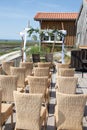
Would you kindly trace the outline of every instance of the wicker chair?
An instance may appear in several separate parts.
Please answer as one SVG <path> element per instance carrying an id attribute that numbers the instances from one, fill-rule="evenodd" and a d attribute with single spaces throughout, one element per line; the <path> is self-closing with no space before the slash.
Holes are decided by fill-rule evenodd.
<path id="1" fill-rule="evenodd" d="M 20 88 L 24 88 L 25 86 L 25 68 L 23 67 L 10 67 L 11 75 L 16 75 L 18 78 L 17 87 Z"/>
<path id="2" fill-rule="evenodd" d="M 69 94 L 75 94 L 76 93 L 76 89 L 78 81 L 78 78 L 76 77 L 66 77 L 60 76 L 57 78 L 57 82 L 58 90 L 57 88 L 58 92 Z"/>
<path id="3" fill-rule="evenodd" d="M 51 62 L 38 62 L 38 67 L 43 68 L 45 67 L 49 67 L 50 69 L 51 65 Z"/>
<path id="4" fill-rule="evenodd" d="M 14 100 L 13 95 L 13 91 L 16 90 L 17 90 L 17 76 L 13 75 L 0 75 L 0 88 L 2 88 L 2 101 L 9 102 L 13 102 Z"/>
<path id="5" fill-rule="evenodd" d="M 11 104 L 6 103 L 2 103 L 2 90 L 0 88 L 0 130 L 2 130 L 2 125 L 4 125 L 4 124 L 7 120 L 9 117 L 10 115 L 11 117 L 11 124 L 13 127 L 13 105 Z"/>
<path id="6" fill-rule="evenodd" d="M 57 63 L 56 66 L 57 72 L 59 75 L 59 68 L 69 68 L 69 64 L 67 64 Z"/>
<path id="7" fill-rule="evenodd" d="M 27 76 L 32 74 L 33 64 L 33 62 L 20 62 L 20 67 L 25 67 L 25 77 L 27 77 Z"/>
<path id="8" fill-rule="evenodd" d="M 29 93 L 42 93 L 44 97 L 46 103 L 48 103 L 49 99 L 49 95 L 48 86 L 48 77 L 43 76 L 45 77 L 43 77 L 31 76 L 26 77 L 28 78 L 29 89 Z"/>
<path id="9" fill-rule="evenodd" d="M 37 67 L 34 67 L 33 72 L 35 77 L 36 76 L 46 76 L 50 77 L 51 75 L 49 67 L 45 67 L 41 68 Z"/>
<path id="10" fill-rule="evenodd" d="M 21 129 L 32 130 L 40 130 L 41 128 L 42 123 L 44 122 L 44 127 L 46 123 L 46 111 L 45 107 L 40 106 L 42 105 L 42 96 L 43 98 L 42 94 L 28 94 L 24 93 L 14 92 L 14 96 L 16 111 L 16 123 L 15 130 Z"/>
<path id="11" fill-rule="evenodd" d="M 38 67 L 42 68 L 46 67 L 50 67 L 49 68 L 52 72 L 52 68 L 54 72 L 55 70 L 55 64 L 51 62 L 38 62 Z"/>
<path id="12" fill-rule="evenodd" d="M 65 129 L 70 130 L 82 130 L 82 121 L 84 113 L 84 110 L 87 98 L 87 93 L 86 95 L 82 94 L 69 94 L 57 93 L 57 104 L 55 112 L 56 122 L 56 124 L 57 130 L 61 130 L 62 129 L 67 130 Z"/>
<path id="13" fill-rule="evenodd" d="M 40 77 L 44 76 L 48 76 L 48 88 L 50 86 L 51 80 L 51 74 L 49 68 L 50 67 L 38 68 L 40 67 L 35 67 L 33 70 L 34 76 L 39 76 Z"/>
<path id="14" fill-rule="evenodd" d="M 73 77 L 75 73 L 75 69 L 73 68 L 59 68 L 59 76 L 72 77 Z"/>
<path id="15" fill-rule="evenodd" d="M 13 66 L 14 66 L 14 61 L 3 61 L 2 64 L 2 68 L 3 72 L 7 75 L 11 74 L 10 71 L 10 67 Z"/>

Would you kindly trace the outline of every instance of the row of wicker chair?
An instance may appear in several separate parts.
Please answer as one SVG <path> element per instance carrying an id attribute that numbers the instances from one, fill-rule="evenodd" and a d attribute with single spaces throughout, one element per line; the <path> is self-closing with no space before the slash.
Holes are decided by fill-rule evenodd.
<path id="1" fill-rule="evenodd" d="M 14 62 L 3 62 L 2 66 L 3 74 L 4 75 L 0 75 L 0 93 L 1 99 L 0 101 L 2 102 L 6 102 L 5 104 L 6 106 L 8 101 L 9 103 L 9 108 L 5 107 L 5 112 L 8 116 L 4 117 L 6 116 L 3 117 L 3 109 L 1 109 L 1 116 L 0 121 L 1 121 L 2 118 L 5 122 L 9 116 L 12 115 L 13 115 L 13 110 L 14 106 L 13 103 L 15 103 L 16 111 L 16 125 L 15 129 L 33 129 L 38 130 L 41 126 L 42 123 L 46 124 L 47 109 L 45 104 L 44 107 L 40 104 L 46 103 L 47 105 L 49 98 L 49 89 L 48 91 L 51 81 L 50 83 L 51 78 L 50 67 L 50 63 L 44 63 L 44 66 L 42 62 L 40 67 L 40 63 L 38 63 L 38 67 L 33 67 L 33 63 L 31 61 L 30 63 L 26 62 L 25 63 L 21 62 L 19 67 L 15 67 L 13 63 Z M 27 80 L 27 85 L 29 85 L 29 94 L 26 94 L 25 91 L 25 77 Z M 0 124 L 0 129 L 3 124 L 3 123 L 0 122 L 1 125 Z M 14 95 L 14 99 L 13 96 L 13 91 L 15 90 Z M 13 123 L 13 118 L 11 120 Z M 21 124 L 22 120 L 24 122 Z M 17 89 L 20 88 L 22 89 Z M 1 104 L 2 107 L 2 103 Z"/>
<path id="2" fill-rule="evenodd" d="M 34 63 L 32 62 L 20 62 L 20 67 L 25 67 L 25 76 L 30 75 L 32 72 L 33 66 L 34 68 Z M 11 74 L 10 69 L 11 66 L 14 66 L 14 61 L 10 61 L 8 62 L 4 61 L 3 63 L 2 61 L 2 70 L 5 72 L 3 73 L 8 75 Z M 46 67 L 47 67 L 51 68 L 53 65 L 53 63 L 49 62 L 39 62 L 38 61 L 37 66 L 41 68 Z M 0 73 L 1 71 L 1 66 L 0 68 Z"/>
<path id="3" fill-rule="evenodd" d="M 33 72 L 32 75 L 28 76 L 26 75 L 26 78 L 29 86 L 29 90 L 30 94 L 23 93 L 25 92 L 23 91 L 22 93 L 18 91 L 17 92 L 17 87 L 21 86 L 19 87 L 25 88 L 25 80 L 22 80 L 22 75 L 25 75 L 25 74 L 17 74 L 23 67 L 25 73 L 25 66 L 17 67 L 10 67 L 10 74 L 12 75 L 5 76 L 7 75 L 0 76 L 0 88 L 2 88 L 2 90 L 0 90 L 0 102 L 11 102 L 15 102 L 16 110 L 16 125 L 15 129 L 30 129 L 37 130 L 42 127 L 41 126 L 42 123 L 46 124 L 46 112 L 47 114 L 46 108 L 42 106 L 42 103 L 47 101 L 46 93 L 46 88 L 48 88 L 48 77 L 51 77 L 51 73 L 50 75 L 46 65 L 45 65 L 46 73 L 50 76 L 45 75 L 44 72 L 45 70 L 43 70 L 44 66 L 41 69 L 38 62 L 38 67 L 32 68 Z M 56 127 L 59 129 L 57 130 L 64 129 L 72 130 L 73 129 L 78 130 L 82 130 L 82 121 L 84 110 L 85 105 L 87 97 L 87 95 L 82 94 L 78 95 L 76 93 L 76 87 L 78 82 L 78 78 L 74 76 L 75 70 L 76 69 L 69 68 L 69 65 L 63 65 L 61 64 L 56 66 L 57 68 L 57 76 L 56 80 L 57 84 L 56 83 L 57 88 L 56 91 L 56 95 L 57 103 L 55 107 Z M 8 116 L 13 114 L 13 105 L 12 103 L 7 107 L 8 104 L 6 103 L 1 103 L 2 108 L 1 115 L 1 119 L 2 119 L 0 124 L 2 125 L 6 120 L 8 117 Z M 41 84 L 46 87 L 44 87 L 41 91 L 40 94 L 36 93 L 36 91 L 40 91 L 39 86 L 41 86 Z M 8 80 L 4 79 L 4 77 L 8 77 L 10 79 Z M 14 93 L 14 99 L 13 96 L 13 89 L 16 90 Z M 8 87 L 7 89 L 7 84 L 9 84 L 10 88 Z M 35 90 L 37 88 L 33 86 L 38 86 L 37 90 Z M 19 85 L 17 80 L 19 80 L 20 81 L 19 83 Z M 24 82 L 20 84 L 21 80 L 22 81 Z M 3 85 L 5 86 L 4 89 L 3 90 Z M 59 66 L 64 66 L 60 68 Z M 20 80 L 17 78 L 20 77 Z M 43 75 L 44 76 L 46 77 L 43 78 Z M 41 77 L 41 81 L 40 83 L 40 79 Z M 11 79 L 15 79 L 14 81 Z M 2 96 L 1 98 L 1 94 L 2 92 Z M 16 71 L 14 70 L 15 68 L 16 70 Z M 16 73 L 17 76 L 15 76 Z M 13 118 L 10 119 L 13 120 Z M 50 81 L 49 84 L 50 86 Z M 15 85 L 12 84 L 14 83 Z M 4 106 L 4 111 L 3 109 Z M 31 109 L 28 108 L 33 108 Z M 13 74 L 13 78 L 12 76 Z M 2 82 L 3 80 L 3 84 Z M 8 96 L 9 94 L 9 98 Z M 1 125 L 0 127 L 1 129 Z"/>
<path id="4" fill-rule="evenodd" d="M 56 99 L 55 114 L 55 118 L 56 126 L 57 130 L 66 130 L 64 129 L 71 130 L 82 130 L 83 128 L 82 122 L 83 118 L 84 112 L 85 107 L 87 98 L 87 94 L 76 94 L 76 88 L 78 83 L 78 79 L 75 75 L 75 69 L 71 68 L 70 69 L 68 64 L 59 64 L 59 62 L 56 66 L 57 70 L 56 87 Z"/>

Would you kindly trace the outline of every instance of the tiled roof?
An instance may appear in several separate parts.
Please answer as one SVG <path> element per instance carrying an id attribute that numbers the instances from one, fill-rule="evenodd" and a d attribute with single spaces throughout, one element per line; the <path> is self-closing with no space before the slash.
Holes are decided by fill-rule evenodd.
<path id="1" fill-rule="evenodd" d="M 78 16 L 78 13 L 68 13 L 70 12 L 66 13 L 58 13 L 60 12 L 56 13 L 49 13 L 43 12 L 39 12 L 35 15 L 34 19 L 38 21 L 43 20 L 73 20 L 74 19 L 75 21 Z"/>

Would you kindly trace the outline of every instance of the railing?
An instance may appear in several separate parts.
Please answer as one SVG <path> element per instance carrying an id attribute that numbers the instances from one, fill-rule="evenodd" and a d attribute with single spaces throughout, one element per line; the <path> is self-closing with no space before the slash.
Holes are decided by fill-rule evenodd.
<path id="1" fill-rule="evenodd" d="M 21 51 L 15 51 L 1 56 L 0 57 L 0 65 L 2 65 L 2 62 L 5 61 L 12 61 L 10 60 L 14 61 L 15 66 L 19 66 L 19 64 L 22 58 L 22 54 Z"/>

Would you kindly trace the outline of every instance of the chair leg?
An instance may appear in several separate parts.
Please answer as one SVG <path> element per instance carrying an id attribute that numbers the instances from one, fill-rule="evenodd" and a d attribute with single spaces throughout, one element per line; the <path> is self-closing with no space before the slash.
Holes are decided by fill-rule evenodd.
<path id="1" fill-rule="evenodd" d="M 46 118 L 47 120 L 46 113 L 47 115 L 47 110 L 46 110 L 44 118 L 44 130 L 46 130 Z"/>
<path id="2" fill-rule="evenodd" d="M 13 129 L 13 112 L 11 115 L 11 126 Z"/>
<path id="3" fill-rule="evenodd" d="M 2 130 L 2 126 L 0 126 L 0 130 Z"/>
<path id="4" fill-rule="evenodd" d="M 0 117 L 0 130 L 2 130 L 2 126 L 1 119 Z"/>
<path id="5" fill-rule="evenodd" d="M 48 105 L 46 105 L 46 116 L 47 118 L 49 114 L 48 109 Z"/>

